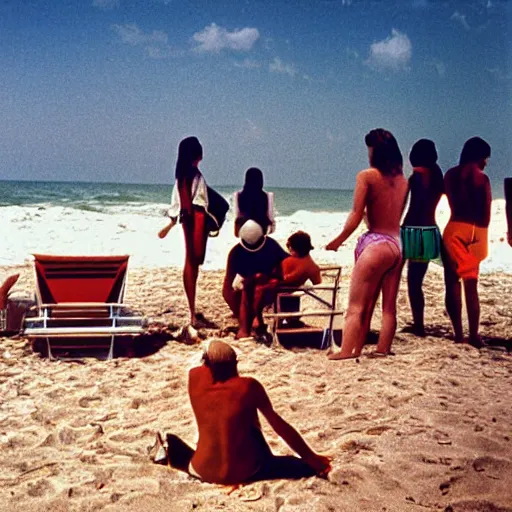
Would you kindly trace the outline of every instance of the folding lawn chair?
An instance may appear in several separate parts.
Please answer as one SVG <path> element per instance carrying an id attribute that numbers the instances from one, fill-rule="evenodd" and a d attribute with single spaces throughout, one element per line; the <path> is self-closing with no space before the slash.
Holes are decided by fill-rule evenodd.
<path id="1" fill-rule="evenodd" d="M 33 348 L 42 342 L 46 344 L 48 357 L 53 360 L 55 351 L 88 350 L 108 349 L 107 359 L 112 359 L 114 355 L 114 344 L 117 338 L 133 343 L 134 339 L 145 332 L 147 319 L 124 304 L 128 263 L 129 256 L 55 256 L 34 254 L 34 264 L 36 288 L 36 305 L 33 312 L 36 316 L 25 317 L 23 334 L 27 336 Z"/>
<path id="2" fill-rule="evenodd" d="M 319 266 L 322 277 L 322 283 L 317 285 L 294 287 L 282 286 L 278 288 L 276 298 L 272 306 L 272 312 L 264 314 L 265 318 L 272 319 L 272 329 L 273 343 L 285 346 L 300 346 L 307 345 L 307 343 L 301 343 L 301 338 L 314 340 L 313 345 L 323 349 L 329 348 L 334 340 L 334 321 L 335 317 L 345 312 L 337 309 L 337 299 L 341 274 L 341 266 Z M 305 325 L 300 318 L 327 318 L 321 325 Z"/>

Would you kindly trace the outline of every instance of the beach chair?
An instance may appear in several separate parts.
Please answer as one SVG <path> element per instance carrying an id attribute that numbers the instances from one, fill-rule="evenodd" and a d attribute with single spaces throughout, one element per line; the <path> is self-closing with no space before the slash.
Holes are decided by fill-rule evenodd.
<path id="1" fill-rule="evenodd" d="M 315 346 L 321 349 L 326 349 L 332 346 L 334 339 L 334 321 L 337 316 L 343 314 L 343 310 L 338 309 L 337 303 L 339 287 L 341 276 L 341 266 L 325 266 L 319 266 L 322 277 L 322 283 L 318 285 L 308 285 L 297 287 L 282 286 L 278 288 L 276 298 L 271 307 L 271 312 L 267 312 L 264 317 L 272 320 L 272 331 L 273 343 L 287 347 L 294 346 Z M 313 325 L 308 325 L 301 321 L 302 318 L 309 320 L 314 318 L 318 321 Z"/>
<path id="2" fill-rule="evenodd" d="M 34 316 L 25 317 L 23 333 L 29 340 L 33 348 L 37 344 L 45 343 L 49 359 L 54 359 L 57 351 L 79 350 L 84 351 L 108 349 L 107 359 L 113 359 L 115 342 L 118 338 L 133 343 L 134 338 L 144 333 L 148 320 L 142 315 L 131 310 L 124 302 L 129 256 L 57 256 L 34 254 L 34 265 L 36 288 L 36 305 L 33 312 Z"/>

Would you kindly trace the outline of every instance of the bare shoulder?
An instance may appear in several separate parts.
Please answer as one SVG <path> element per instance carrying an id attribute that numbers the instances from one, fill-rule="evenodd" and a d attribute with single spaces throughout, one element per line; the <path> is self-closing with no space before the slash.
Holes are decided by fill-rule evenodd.
<path id="1" fill-rule="evenodd" d="M 260 397 L 266 393 L 263 386 L 257 379 L 250 377 L 241 377 L 242 381 L 241 384 L 247 391 L 251 395 L 256 398 Z"/>
<path id="2" fill-rule="evenodd" d="M 446 171 L 446 172 L 444 176 L 445 181 L 449 181 L 453 179 L 457 174 L 459 169 L 458 167 L 453 167 Z"/>
<path id="3" fill-rule="evenodd" d="M 490 180 L 488 176 L 488 175 L 483 172 L 478 172 L 480 173 L 477 173 L 475 181 L 477 185 L 485 186 L 489 184 L 490 184 Z"/>
<path id="4" fill-rule="evenodd" d="M 369 182 L 373 179 L 377 178 L 380 174 L 380 172 L 375 168 L 369 167 L 371 168 L 364 169 L 359 172 L 356 177 L 356 180 L 360 181 Z"/>

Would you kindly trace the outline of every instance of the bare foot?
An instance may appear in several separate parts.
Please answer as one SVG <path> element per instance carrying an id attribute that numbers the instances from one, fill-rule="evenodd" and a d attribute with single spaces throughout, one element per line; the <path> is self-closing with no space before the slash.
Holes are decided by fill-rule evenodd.
<path id="1" fill-rule="evenodd" d="M 485 345 L 480 336 L 478 335 L 474 337 L 470 337 L 467 339 L 467 343 L 475 348 L 479 349 L 484 347 Z"/>
<path id="2" fill-rule="evenodd" d="M 235 339 L 239 339 L 250 338 L 250 333 L 242 329 L 239 329 L 235 337 Z"/>
<path id="3" fill-rule="evenodd" d="M 396 354 L 393 352 L 386 352 L 388 353 L 375 351 L 367 355 L 368 358 L 384 358 L 389 356 L 393 356 Z"/>
<path id="4" fill-rule="evenodd" d="M 356 359 L 360 356 L 352 355 L 348 356 L 342 355 L 341 351 L 337 352 L 333 352 L 329 354 L 328 355 L 328 359 L 331 360 L 341 360 L 352 359 Z"/>

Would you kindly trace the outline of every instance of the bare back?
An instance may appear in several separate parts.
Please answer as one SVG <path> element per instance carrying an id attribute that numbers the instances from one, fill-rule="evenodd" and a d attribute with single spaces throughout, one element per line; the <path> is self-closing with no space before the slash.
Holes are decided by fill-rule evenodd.
<path id="1" fill-rule="evenodd" d="M 407 180 L 403 174 L 391 176 L 382 174 L 377 168 L 370 168 L 360 172 L 357 177 L 356 187 L 361 186 L 365 192 L 365 205 L 367 213 L 368 223 L 370 231 L 381 233 L 393 236 L 399 236 L 400 230 L 400 222 L 405 206 L 406 199 L 408 191 L 408 184 Z"/>
<path id="2" fill-rule="evenodd" d="M 199 437 L 196 451 L 192 459 L 192 465 L 205 481 L 223 483 L 234 483 L 246 480 L 258 470 L 262 463 L 266 447 L 261 432 L 257 412 L 257 394 L 254 390 L 256 381 L 248 377 L 233 377 L 224 382 L 214 382 L 210 371 L 205 365 L 192 369 L 189 374 L 189 395 L 198 426 Z"/>
<path id="3" fill-rule="evenodd" d="M 467 165 L 465 166 L 458 166 L 451 169 L 446 173 L 444 181 L 451 212 L 450 220 L 458 222 L 462 222 L 486 228 L 489 227 L 491 211 L 491 189 L 488 176 L 474 166 Z"/>

